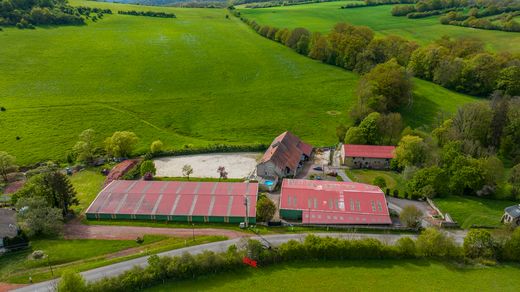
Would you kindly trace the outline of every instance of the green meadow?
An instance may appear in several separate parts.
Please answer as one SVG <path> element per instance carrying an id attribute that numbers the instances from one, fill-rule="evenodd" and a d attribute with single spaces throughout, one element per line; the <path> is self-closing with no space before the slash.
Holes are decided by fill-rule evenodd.
<path id="1" fill-rule="evenodd" d="M 463 268 L 447 263 L 423 260 L 368 260 L 364 261 L 302 262 L 250 269 L 246 271 L 233 272 L 186 281 L 172 282 L 154 287 L 147 291 L 258 291 L 258 286 L 263 291 L 410 291 L 518 291 L 520 284 L 517 280 L 517 276 L 520 271 L 519 265 L 509 265 L 494 267 Z"/>
<path id="2" fill-rule="evenodd" d="M 463 228 L 467 229 L 473 225 L 488 226 L 503 226 L 500 221 L 506 207 L 518 204 L 513 201 L 487 199 L 475 197 L 457 196 L 447 196 L 443 197 L 435 198 L 434 201 L 437 206 L 442 212 L 447 213 Z"/>
<path id="3" fill-rule="evenodd" d="M 415 41 L 420 44 L 426 44 L 445 35 L 453 37 L 466 37 L 477 38 L 483 41 L 488 49 L 497 51 L 520 52 L 520 34 L 516 33 L 468 28 L 448 25 L 440 25 L 439 16 L 417 19 L 409 19 L 405 17 L 395 17 L 390 14 L 393 5 L 388 5 L 346 9 L 339 9 L 345 4 L 354 1 L 341 1 L 335 2 L 256 9 L 248 9 L 240 7 L 240 11 L 244 17 L 254 20 L 263 25 L 270 25 L 281 28 L 287 28 L 304 27 L 312 31 L 318 31 L 327 34 L 337 22 L 346 22 L 355 25 L 362 25 L 370 27 L 380 36 L 389 35 L 398 35 Z"/>
<path id="4" fill-rule="evenodd" d="M 356 101 L 355 92 L 359 75 L 306 58 L 277 43 L 261 37 L 235 17 L 226 18 L 227 11 L 222 9 L 191 9 L 137 6 L 74 0 L 72 4 L 111 8 L 116 14 L 118 10 L 155 10 L 175 12 L 177 19 L 167 19 L 121 15 L 107 15 L 100 21 L 83 26 L 39 27 L 33 31 L 5 28 L 0 34 L 0 103 L 7 110 L 0 112 L 0 149 L 16 156 L 18 164 L 24 165 L 48 159 L 64 159 L 82 130 L 93 127 L 98 133 L 100 142 L 116 130 L 133 130 L 140 138 L 137 152 L 145 152 L 153 140 L 161 139 L 167 148 L 201 147 L 211 144 L 247 144 L 268 143 L 282 131 L 290 130 L 314 145 L 330 145 L 336 141 L 335 128 L 340 123 L 350 123 L 348 111 Z M 416 80 L 414 106 L 404 111 L 405 120 L 413 126 L 431 125 L 440 112 L 453 113 L 458 105 L 473 101 L 472 97 L 455 93 L 428 82 Z"/>

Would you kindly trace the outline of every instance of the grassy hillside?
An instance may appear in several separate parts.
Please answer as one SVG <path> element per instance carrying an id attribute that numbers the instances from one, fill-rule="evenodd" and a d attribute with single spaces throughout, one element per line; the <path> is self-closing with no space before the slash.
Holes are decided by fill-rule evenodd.
<path id="1" fill-rule="evenodd" d="M 234 17 L 225 19 L 226 11 L 221 9 L 180 9 L 91 2 L 72 1 L 72 5 L 87 5 L 120 10 L 153 10 L 174 12 L 178 19 L 166 19 L 120 15 L 107 15 L 100 21 L 83 26 L 50 27 L 31 30 L 4 29 L 0 34 L 0 105 L 7 109 L 0 113 L 0 149 L 17 156 L 18 164 L 25 164 L 47 159 L 62 159 L 75 142 L 79 133 L 86 128 L 93 128 L 100 134 L 99 141 L 117 130 L 132 130 L 140 137 L 139 149 L 144 151 L 153 140 L 161 139 L 168 148 L 179 148 L 185 145 L 202 146 L 215 143 L 244 144 L 269 143 L 274 136 L 287 129 L 316 145 L 327 145 L 335 142 L 335 127 L 340 123 L 349 122 L 347 113 L 351 105 L 355 103 L 355 89 L 358 78 L 356 74 L 306 58 L 281 45 L 261 37 Z M 453 112 L 458 104 L 469 102 L 472 98 L 451 92 L 431 83 L 418 81 L 416 88 L 417 102 L 405 114 L 406 120 L 415 126 L 432 123 L 438 111 Z M 330 111 L 339 111 L 340 115 L 329 115 Z"/>
<path id="2" fill-rule="evenodd" d="M 424 260 L 402 260 L 398 261 L 386 260 L 379 261 L 370 260 L 362 261 L 295 263 L 256 269 L 252 269 L 248 272 L 227 273 L 219 276 L 212 276 L 191 281 L 171 282 L 148 290 L 151 291 L 257 291 L 257 287 L 261 286 L 263 291 L 420 291 L 516 291 L 520 288 L 520 284 L 516 279 L 520 269 L 517 265 L 494 267 L 468 268 L 461 268 L 454 265 Z"/>
<path id="3" fill-rule="evenodd" d="M 520 34 L 500 31 L 482 30 L 440 24 L 438 16 L 419 19 L 408 19 L 404 17 L 395 17 L 390 14 L 392 5 L 346 9 L 339 8 L 350 1 L 335 2 L 257 9 L 250 9 L 240 8 L 241 13 L 246 17 L 255 20 L 261 24 L 267 24 L 282 28 L 304 27 L 312 31 L 329 32 L 334 24 L 342 21 L 357 25 L 366 25 L 381 35 L 397 35 L 414 40 L 421 44 L 427 43 L 446 35 L 454 37 L 471 37 L 480 39 L 487 44 L 488 49 L 500 51 L 520 52 Z"/>

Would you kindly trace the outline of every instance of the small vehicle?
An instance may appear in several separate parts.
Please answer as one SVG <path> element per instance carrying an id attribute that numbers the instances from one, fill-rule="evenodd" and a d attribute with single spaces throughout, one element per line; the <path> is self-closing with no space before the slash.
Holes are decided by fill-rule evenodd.
<path id="1" fill-rule="evenodd" d="M 318 180 L 322 180 L 321 176 L 316 176 L 315 179 Z"/>
<path id="2" fill-rule="evenodd" d="M 323 171 L 323 167 L 319 166 L 315 167 L 312 169 L 318 171 Z"/>

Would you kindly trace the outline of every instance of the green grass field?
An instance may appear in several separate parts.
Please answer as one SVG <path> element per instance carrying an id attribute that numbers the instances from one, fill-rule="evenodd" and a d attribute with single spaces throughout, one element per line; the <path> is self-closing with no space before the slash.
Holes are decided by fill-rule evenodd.
<path id="1" fill-rule="evenodd" d="M 194 241 L 183 238 L 177 238 L 155 235 L 145 235 L 143 244 L 138 244 L 133 240 L 75 240 L 53 239 L 40 239 L 31 241 L 31 249 L 8 254 L 0 257 L 0 282 L 27 283 L 30 275 L 35 283 L 47 280 L 60 276 L 64 270 L 84 271 L 138 257 L 194 245 L 223 240 L 227 238 L 220 236 L 197 236 Z M 48 255 L 48 259 L 35 260 L 28 258 L 33 250 L 43 250 Z M 48 265 L 52 265 L 52 272 Z"/>
<path id="2" fill-rule="evenodd" d="M 468 228 L 472 225 L 497 226 L 501 226 L 500 220 L 504 212 L 505 207 L 517 204 L 518 202 L 497 200 L 485 199 L 473 197 L 449 196 L 447 197 L 437 198 L 433 199 L 435 203 L 440 210 L 445 213 L 449 213 L 452 218 L 463 228 Z"/>
<path id="3" fill-rule="evenodd" d="M 401 175 L 395 172 L 391 171 L 370 170 L 366 169 L 350 169 L 345 171 L 347 175 L 352 181 L 370 184 L 373 184 L 374 179 L 378 176 L 380 176 L 384 178 L 386 182 L 388 188 L 392 190 L 397 189 L 399 190 L 400 195 L 404 193 L 405 182 Z M 383 188 L 384 192 L 386 188 Z"/>
<path id="4" fill-rule="evenodd" d="M 0 281 L 4 281 L 13 275 L 23 271 L 24 273 L 29 270 L 44 267 L 48 267 L 49 264 L 54 266 L 80 260 L 84 260 L 119 251 L 139 246 L 134 240 L 74 240 L 52 239 L 37 239 L 31 241 L 31 249 L 4 255 L 0 259 Z M 28 258 L 31 252 L 37 250 L 41 250 L 49 257 L 41 260 L 34 260 Z M 147 244 L 159 241 L 167 238 L 162 236 L 145 236 L 145 242 L 142 244 Z"/>
<path id="5" fill-rule="evenodd" d="M 290 130 L 314 145 L 328 145 L 335 142 L 335 127 L 341 123 L 349 123 L 348 111 L 355 102 L 355 89 L 359 77 L 353 73 L 306 58 L 279 44 L 261 37 L 235 17 L 225 18 L 227 12 L 222 9 L 184 9 L 135 6 L 74 0 L 73 5 L 109 7 L 113 10 L 159 10 L 177 13 L 178 19 L 166 19 L 120 15 L 107 15 L 100 21 L 83 26 L 70 26 L 39 28 L 35 30 L 22 30 L 7 28 L 0 32 L 0 106 L 7 108 L 0 115 L 0 149 L 15 155 L 19 164 L 23 165 L 47 159 L 64 159 L 82 130 L 93 127 L 99 134 L 99 141 L 119 130 L 132 130 L 141 138 L 137 151 L 145 152 L 152 141 L 160 138 L 168 148 L 179 148 L 185 145 L 202 146 L 215 143 L 238 144 L 268 143 L 282 131 Z M 457 105 L 472 101 L 471 97 L 451 92 L 431 83 L 416 81 L 416 104 L 405 112 L 405 119 L 413 126 L 432 123 L 438 111 L 454 112 Z M 329 111 L 339 111 L 338 115 L 329 115 Z"/>
<path id="6" fill-rule="evenodd" d="M 469 37 L 481 39 L 490 50 L 515 52 L 520 52 L 520 34 L 508 32 L 484 30 L 447 25 L 441 25 L 437 16 L 419 19 L 409 19 L 405 17 L 395 17 L 390 14 L 393 5 L 388 5 L 348 9 L 340 9 L 340 7 L 351 1 L 340 1 L 314 4 L 257 9 L 239 8 L 243 16 L 264 25 L 268 24 L 280 28 L 287 28 L 304 27 L 312 31 L 328 33 L 337 22 L 346 22 L 356 25 L 368 26 L 381 36 L 386 35 L 398 35 L 415 41 L 420 44 L 428 43 L 445 35 L 453 37 Z"/>
<path id="7" fill-rule="evenodd" d="M 79 200 L 79 205 L 75 207 L 75 212 L 80 213 L 85 210 L 90 205 L 97 195 L 101 189 L 105 178 L 97 169 L 87 169 L 74 174 L 70 179 L 77 193 L 77 197 Z"/>
<path id="8" fill-rule="evenodd" d="M 370 260 L 362 261 L 295 263 L 248 270 L 201 278 L 190 281 L 173 282 L 155 287 L 147 291 L 258 291 L 259 287 L 263 291 L 430 291 L 518 291 L 520 284 L 517 280 L 520 269 L 519 265 L 508 265 L 496 267 L 462 268 L 450 264 L 432 261 L 420 260 L 383 260 L 379 261 Z"/>

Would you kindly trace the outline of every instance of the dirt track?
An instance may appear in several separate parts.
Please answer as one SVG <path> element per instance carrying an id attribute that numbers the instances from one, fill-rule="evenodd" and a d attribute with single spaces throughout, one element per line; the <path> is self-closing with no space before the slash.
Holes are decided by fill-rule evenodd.
<path id="1" fill-rule="evenodd" d="M 0 282 L 0 292 L 4 292 L 11 291 L 15 289 L 20 288 L 27 285 L 20 284 L 16 284 L 4 283 Z"/>
<path id="2" fill-rule="evenodd" d="M 237 231 L 223 229 L 203 228 L 197 228 L 193 229 L 185 228 L 165 228 L 145 227 L 123 226 L 111 226 L 91 225 L 67 224 L 65 227 L 65 238 L 70 239 L 100 239 L 123 240 L 132 240 L 147 234 L 163 235 L 175 237 L 192 237 L 194 232 L 194 236 L 211 235 L 218 235 L 225 236 L 231 239 L 250 235 L 250 234 Z"/>

